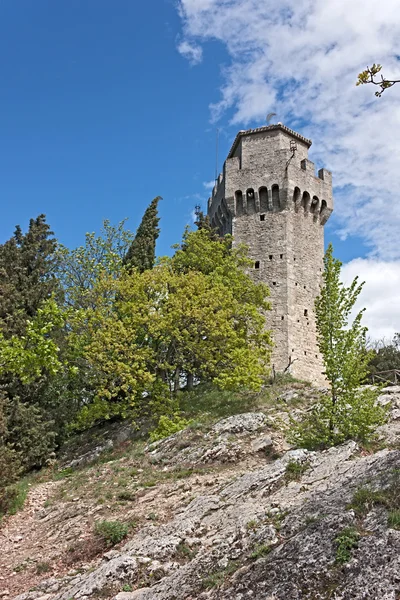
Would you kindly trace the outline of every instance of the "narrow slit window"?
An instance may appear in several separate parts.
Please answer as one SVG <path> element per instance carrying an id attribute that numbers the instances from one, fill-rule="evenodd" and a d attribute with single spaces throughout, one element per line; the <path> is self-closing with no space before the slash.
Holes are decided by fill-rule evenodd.
<path id="1" fill-rule="evenodd" d="M 304 309 L 304 316 L 306 316 L 307 318 L 308 314 L 308 310 L 306 309 Z"/>
<path id="2" fill-rule="evenodd" d="M 283 254 L 280 254 L 280 259 L 283 259 Z"/>
<path id="3" fill-rule="evenodd" d="M 259 269 L 260 267 L 260 261 L 255 261 L 254 267 L 255 269 Z"/>
<path id="4" fill-rule="evenodd" d="M 272 260 L 273 259 L 273 255 L 269 255 L 269 260 Z"/>
<path id="5" fill-rule="evenodd" d="M 265 214 L 261 214 L 260 217 L 260 221 L 265 221 Z"/>

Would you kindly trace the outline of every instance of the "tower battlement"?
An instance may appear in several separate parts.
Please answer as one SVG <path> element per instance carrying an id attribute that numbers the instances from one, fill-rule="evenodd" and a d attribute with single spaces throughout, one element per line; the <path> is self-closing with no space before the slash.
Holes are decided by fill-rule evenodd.
<path id="1" fill-rule="evenodd" d="M 316 173 L 314 164 L 307 156 L 312 141 L 281 124 L 277 124 L 238 132 L 208 202 L 208 213 L 211 223 L 223 235 L 229 233 L 234 236 L 234 243 L 245 243 L 249 248 L 249 255 L 254 261 L 254 269 L 250 272 L 255 280 L 267 283 L 271 291 L 272 311 L 267 316 L 268 324 L 273 331 L 275 342 L 273 361 L 276 370 L 283 370 L 291 363 L 293 375 L 316 381 L 322 381 L 322 364 L 317 348 L 314 309 L 314 302 L 319 290 L 321 280 L 324 249 L 323 228 L 333 210 L 332 176 L 329 170 L 321 169 Z"/>

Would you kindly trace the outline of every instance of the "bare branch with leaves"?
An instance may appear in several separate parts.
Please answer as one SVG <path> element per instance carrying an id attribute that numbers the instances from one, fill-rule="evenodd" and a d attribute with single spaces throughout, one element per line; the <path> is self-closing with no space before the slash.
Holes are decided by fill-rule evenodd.
<path id="1" fill-rule="evenodd" d="M 367 68 L 359 74 L 356 84 L 357 86 L 367 84 L 372 84 L 380 87 L 380 89 L 375 92 L 375 96 L 381 97 L 384 91 L 397 83 L 400 83 L 400 79 L 387 79 L 381 74 L 379 80 L 378 75 L 382 69 L 382 65 L 374 63 L 371 68 L 367 66 Z"/>

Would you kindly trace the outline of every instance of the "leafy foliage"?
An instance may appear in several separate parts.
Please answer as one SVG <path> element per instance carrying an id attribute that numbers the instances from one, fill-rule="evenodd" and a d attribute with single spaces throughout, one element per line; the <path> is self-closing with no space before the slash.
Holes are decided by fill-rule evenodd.
<path id="1" fill-rule="evenodd" d="M 128 534 L 129 529 L 127 525 L 118 521 L 107 521 L 106 520 L 95 523 L 95 534 L 101 538 L 105 542 L 107 546 L 114 546 L 125 538 Z"/>
<path id="2" fill-rule="evenodd" d="M 341 531 L 339 535 L 336 537 L 335 541 L 337 549 L 335 559 L 337 564 L 343 564 L 349 561 L 352 555 L 352 551 L 358 547 L 358 543 L 360 538 L 360 535 L 357 530 L 353 527 L 347 527 Z"/>
<path id="3" fill-rule="evenodd" d="M 371 375 L 378 372 L 393 370 L 400 370 L 400 333 L 396 333 L 391 343 L 385 343 L 385 341 L 377 344 L 371 351 L 371 357 L 368 364 L 368 370 Z"/>
<path id="4" fill-rule="evenodd" d="M 298 444 L 311 449 L 335 445 L 349 439 L 355 439 L 365 442 L 372 440 L 375 428 L 385 422 L 386 411 L 375 402 L 379 391 L 371 388 L 360 388 L 367 375 L 371 354 L 366 348 L 365 338 L 366 328 L 361 325 L 363 310 L 358 313 L 351 324 L 349 322 L 350 314 L 362 288 L 356 278 L 348 288 L 343 285 L 340 280 L 341 263 L 333 257 L 333 247 L 329 245 L 324 260 L 323 286 L 315 304 L 316 311 L 318 344 L 324 363 L 326 377 L 330 384 L 330 393 L 325 395 L 302 422 L 292 424 L 291 439 Z"/>
<path id="5" fill-rule="evenodd" d="M 398 513 L 400 509 L 400 470 L 394 470 L 389 476 L 389 480 L 386 485 L 375 488 L 368 486 L 359 488 L 355 493 L 351 502 L 348 508 L 353 509 L 358 516 L 363 517 L 367 515 L 369 511 L 376 506 L 383 506 L 390 511 L 388 520 L 390 525 L 390 521 L 395 518 L 396 512 Z"/>
<path id="6" fill-rule="evenodd" d="M 270 352 L 270 334 L 264 330 L 265 321 L 259 309 L 269 309 L 266 299 L 268 291 L 265 286 L 254 284 L 242 270 L 245 259 L 244 253 L 231 250 L 226 241 L 212 240 L 204 230 L 184 234 L 184 249 L 180 248 L 172 259 L 165 259 L 153 270 L 124 272 L 117 282 L 107 277 L 100 282 L 99 296 L 114 297 L 112 305 L 106 302 L 84 315 L 88 336 L 88 342 L 84 351 L 92 373 L 97 379 L 97 390 L 94 400 L 82 409 L 78 422 L 79 426 L 87 426 L 97 420 L 113 418 L 118 415 L 136 419 L 140 416 L 156 417 L 173 414 L 177 410 L 173 398 L 183 381 L 190 373 L 199 380 L 212 381 L 222 389 L 236 389 L 243 387 L 260 390 L 265 374 Z"/>
<path id="7" fill-rule="evenodd" d="M 299 462 L 295 460 L 290 460 L 287 464 L 285 470 L 285 477 L 286 481 L 299 481 L 302 475 L 307 471 L 310 466 L 308 462 Z"/>
<path id="8" fill-rule="evenodd" d="M 58 251 L 58 274 L 64 290 L 67 303 L 77 309 L 82 308 L 95 308 L 99 300 L 97 284 L 100 279 L 105 276 L 116 278 L 120 275 L 124 258 L 133 238 L 133 234 L 125 228 L 125 219 L 115 226 L 105 219 L 99 236 L 93 233 L 86 233 L 84 245 L 72 250 L 60 245 Z"/>
<path id="9" fill-rule="evenodd" d="M 172 418 L 162 415 L 159 419 L 157 427 L 150 433 L 150 440 L 153 442 L 158 440 L 163 439 L 180 431 L 187 427 L 190 423 L 189 421 L 179 416 L 179 414 L 175 414 Z"/>

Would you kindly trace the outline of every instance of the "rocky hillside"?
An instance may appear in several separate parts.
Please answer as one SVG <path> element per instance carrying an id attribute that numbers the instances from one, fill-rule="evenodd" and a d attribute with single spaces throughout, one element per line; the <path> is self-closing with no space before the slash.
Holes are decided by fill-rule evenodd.
<path id="1" fill-rule="evenodd" d="M 0 585 L 2 600 L 78 600 L 97 598 L 124 600 L 189 600 L 202 599 L 235 600 L 400 599 L 400 386 L 385 389 L 379 401 L 390 404 L 391 421 L 379 430 L 380 442 L 373 448 L 359 448 L 354 441 L 319 453 L 290 448 L 281 432 L 290 412 L 294 414 L 306 410 L 319 391 L 299 385 L 279 391 L 267 403 L 254 403 L 253 410 L 218 419 L 208 418 L 166 439 L 147 445 L 142 441 L 130 441 L 127 428 L 108 432 L 108 438 L 63 459 L 64 463 L 33 479 L 24 509 L 3 521 L 1 530 Z"/>

